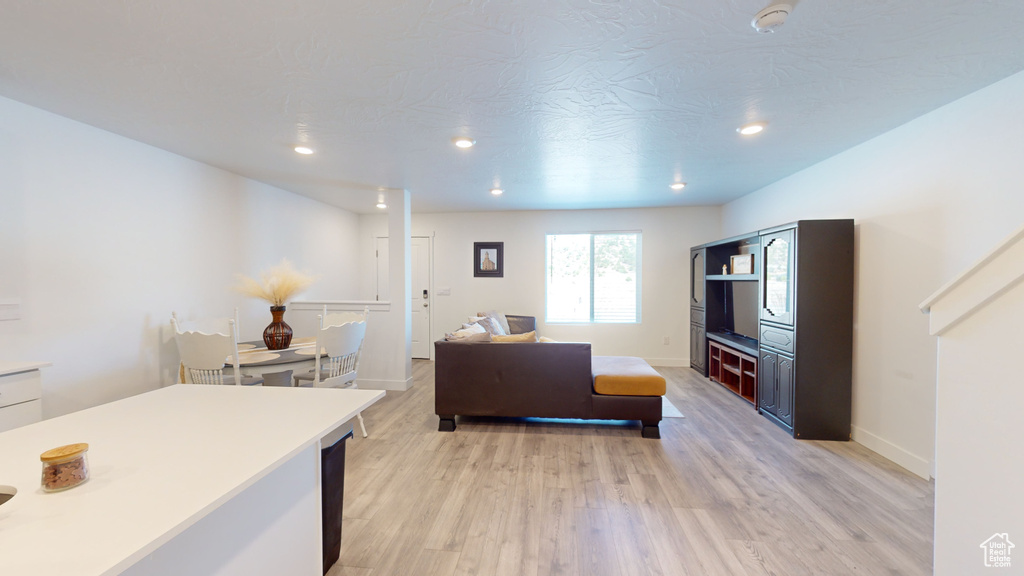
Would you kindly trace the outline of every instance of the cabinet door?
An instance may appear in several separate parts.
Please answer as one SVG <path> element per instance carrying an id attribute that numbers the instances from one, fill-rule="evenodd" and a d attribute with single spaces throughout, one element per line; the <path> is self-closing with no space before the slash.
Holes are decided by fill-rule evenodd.
<path id="1" fill-rule="evenodd" d="M 4 432 L 16 428 L 42 421 L 42 411 L 41 400 L 34 400 L 0 408 L 0 432 Z"/>
<path id="2" fill-rule="evenodd" d="M 766 235 L 761 237 L 761 254 L 762 258 L 760 303 L 761 307 L 760 319 L 793 326 L 794 314 L 795 255 L 795 230 L 791 229 Z"/>
<path id="3" fill-rule="evenodd" d="M 760 353 L 760 360 L 758 364 L 758 408 L 776 416 L 778 407 L 777 403 L 778 383 L 777 385 L 778 361 L 778 355 L 772 352 L 762 350 Z"/>
<path id="4" fill-rule="evenodd" d="M 793 426 L 794 391 L 795 375 L 795 359 L 779 354 L 777 358 L 778 362 L 776 371 L 777 377 L 777 410 L 776 414 L 778 418 L 791 427 Z"/>
<path id="5" fill-rule="evenodd" d="M 705 305 L 705 249 L 692 249 L 690 257 L 690 270 L 691 274 L 690 283 L 690 306 L 703 308 Z"/>
<path id="6" fill-rule="evenodd" d="M 702 374 L 706 374 L 706 360 L 707 348 L 705 328 L 703 325 L 692 323 L 690 335 L 690 351 L 691 367 L 699 370 Z"/>

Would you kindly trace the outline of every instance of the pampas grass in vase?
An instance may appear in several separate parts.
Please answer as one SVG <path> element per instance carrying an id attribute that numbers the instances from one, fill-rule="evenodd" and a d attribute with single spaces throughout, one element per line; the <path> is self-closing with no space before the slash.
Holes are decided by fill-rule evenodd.
<path id="1" fill-rule="evenodd" d="M 239 274 L 239 285 L 235 288 L 242 294 L 264 300 L 271 304 L 270 310 L 274 321 L 263 331 L 264 342 L 269 350 L 281 350 L 289 347 L 292 339 L 292 329 L 283 320 L 283 315 L 286 309 L 285 303 L 298 293 L 308 287 L 316 278 L 295 270 L 286 258 L 280 264 L 262 273 L 259 281 Z"/>

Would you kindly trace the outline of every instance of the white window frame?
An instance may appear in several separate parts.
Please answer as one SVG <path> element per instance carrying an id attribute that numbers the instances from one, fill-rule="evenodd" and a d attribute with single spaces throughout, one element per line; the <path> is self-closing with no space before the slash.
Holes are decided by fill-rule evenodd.
<path id="1" fill-rule="evenodd" d="M 640 324 L 642 316 L 642 230 L 637 230 L 617 231 L 567 232 L 545 234 L 545 301 L 544 310 L 546 324 L 571 324 L 575 325 L 588 324 Z M 603 235 L 635 235 L 636 239 L 636 272 L 635 317 L 631 320 L 617 321 L 595 320 L 595 309 L 594 278 L 595 274 L 594 259 L 594 243 L 595 237 Z M 590 295 L 590 304 L 589 319 L 577 321 L 569 320 L 553 320 L 548 317 L 549 311 L 548 303 L 551 280 L 550 275 L 551 268 L 549 244 L 550 236 L 570 236 L 572 235 L 580 236 L 586 235 L 590 237 L 590 281 L 589 285 Z"/>

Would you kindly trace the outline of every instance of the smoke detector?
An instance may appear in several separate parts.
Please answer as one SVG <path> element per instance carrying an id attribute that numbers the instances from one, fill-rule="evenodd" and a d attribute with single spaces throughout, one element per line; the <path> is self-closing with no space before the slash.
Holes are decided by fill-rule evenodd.
<path id="1" fill-rule="evenodd" d="M 792 5 L 783 3 L 771 5 L 757 13 L 751 23 L 752 27 L 759 33 L 772 33 L 777 28 L 783 25 L 786 19 L 793 9 Z"/>

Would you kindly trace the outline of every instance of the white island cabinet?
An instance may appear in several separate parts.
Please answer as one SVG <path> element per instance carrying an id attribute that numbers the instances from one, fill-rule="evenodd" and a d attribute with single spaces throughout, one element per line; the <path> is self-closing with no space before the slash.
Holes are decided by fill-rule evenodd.
<path id="1" fill-rule="evenodd" d="M 177 385 L 0 433 L 0 485 L 13 485 L 19 493 L 0 507 L 0 573 L 5 576 L 92 575 L 236 575 L 278 574 L 319 576 L 322 572 L 320 440 L 385 395 L 383 391 L 326 389 Z M 56 446 L 87 442 L 90 480 L 64 492 L 46 493 L 40 489 L 41 453 Z"/>
<path id="2" fill-rule="evenodd" d="M 0 362 L 0 433 L 9 430 L 32 423 L 38 422 L 42 419 L 41 386 L 40 369 L 52 365 L 47 362 L 8 362 Z"/>

